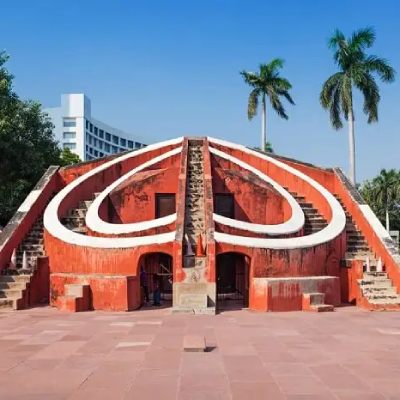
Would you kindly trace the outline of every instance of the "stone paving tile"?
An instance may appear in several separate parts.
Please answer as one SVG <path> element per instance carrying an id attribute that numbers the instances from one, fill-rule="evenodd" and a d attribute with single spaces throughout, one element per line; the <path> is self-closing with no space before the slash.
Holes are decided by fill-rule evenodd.
<path id="1" fill-rule="evenodd" d="M 124 399 L 225 400 L 245 399 L 322 400 L 327 399 L 400 400 L 400 313 L 369 313 L 351 307 L 339 309 L 334 313 L 319 314 L 295 312 L 291 313 L 255 313 L 244 310 L 225 312 L 216 316 L 171 315 L 168 309 L 147 310 L 129 313 L 94 312 L 70 314 L 44 307 L 24 311 L 0 313 L 0 399 L 23 400 L 49 399 L 78 400 Z M 206 339 L 208 353 L 186 353 L 182 351 L 183 337 L 190 334 L 203 335 Z"/>

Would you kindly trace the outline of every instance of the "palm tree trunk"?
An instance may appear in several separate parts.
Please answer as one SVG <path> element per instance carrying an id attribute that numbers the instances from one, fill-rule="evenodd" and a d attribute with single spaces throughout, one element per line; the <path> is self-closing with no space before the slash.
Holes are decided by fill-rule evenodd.
<path id="1" fill-rule="evenodd" d="M 389 211 L 387 207 L 385 211 L 386 217 L 386 229 L 389 234 L 390 228 L 390 226 Z"/>
<path id="2" fill-rule="evenodd" d="M 349 154 L 349 178 L 352 184 L 355 186 L 356 182 L 356 177 L 355 154 L 355 141 L 354 124 L 354 120 L 353 111 L 351 107 L 348 114 L 348 126 L 349 132 L 348 132 Z"/>
<path id="3" fill-rule="evenodd" d="M 265 93 L 262 98 L 262 128 L 261 143 L 261 147 L 260 147 L 262 151 L 265 151 L 266 143 L 266 108 Z"/>

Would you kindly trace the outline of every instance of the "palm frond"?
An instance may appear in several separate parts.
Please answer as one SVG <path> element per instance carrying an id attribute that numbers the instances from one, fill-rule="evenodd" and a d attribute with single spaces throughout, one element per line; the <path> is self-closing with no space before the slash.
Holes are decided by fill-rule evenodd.
<path id="1" fill-rule="evenodd" d="M 291 89 L 292 87 L 291 83 L 286 79 L 285 78 L 277 77 L 273 80 L 275 81 L 275 86 L 281 90 L 285 90 L 286 91 Z"/>
<path id="2" fill-rule="evenodd" d="M 363 94 L 364 100 L 363 109 L 364 113 L 368 116 L 368 123 L 378 121 L 378 106 L 380 99 L 379 89 L 377 84 L 373 76 L 369 73 L 365 72 L 362 80 L 355 82 L 358 89 L 360 89 Z"/>
<path id="3" fill-rule="evenodd" d="M 387 60 L 378 57 L 373 55 L 367 57 L 365 61 L 365 65 L 366 69 L 370 72 L 374 72 L 378 74 L 382 81 L 387 82 L 393 82 L 395 78 L 395 71 L 393 67 L 389 64 Z"/>
<path id="4" fill-rule="evenodd" d="M 257 86 L 259 82 L 259 78 L 258 74 L 254 73 L 255 72 L 241 71 L 240 74 L 243 78 L 245 82 L 246 83 L 251 86 L 253 87 Z"/>
<path id="5" fill-rule="evenodd" d="M 287 120 L 288 119 L 288 115 L 287 115 L 285 110 L 279 98 L 278 93 L 274 92 L 271 92 L 269 95 L 270 102 L 272 106 L 272 108 L 276 111 L 279 116 Z"/>
<path id="6" fill-rule="evenodd" d="M 286 98 L 286 99 L 290 104 L 295 105 L 295 103 L 291 96 L 287 90 L 277 90 L 277 94 Z"/>
<path id="7" fill-rule="evenodd" d="M 366 28 L 360 29 L 356 31 L 352 34 L 352 36 L 349 41 L 349 48 L 353 50 L 353 51 L 357 51 L 362 50 L 366 48 L 370 48 L 373 44 L 375 40 L 376 37 L 374 29 L 372 27 L 368 27 Z"/>
<path id="8" fill-rule="evenodd" d="M 325 109 L 329 108 L 329 106 L 332 100 L 333 96 L 333 94 L 336 88 L 341 82 L 344 76 L 343 72 L 338 72 L 333 75 L 327 79 L 323 85 L 320 95 L 320 100 L 321 104 Z"/>
<path id="9" fill-rule="evenodd" d="M 342 46 L 346 39 L 344 35 L 339 29 L 335 29 L 334 33 L 333 34 L 328 40 L 328 46 L 333 49 L 337 49 L 337 48 Z"/>
<path id="10" fill-rule="evenodd" d="M 341 94 L 340 87 L 338 84 L 334 89 L 329 105 L 330 118 L 332 126 L 337 130 L 343 127 L 343 124 L 341 119 L 340 110 L 340 100 Z"/>
<path id="11" fill-rule="evenodd" d="M 249 96 L 248 103 L 248 118 L 249 120 L 253 119 L 256 114 L 257 114 L 258 106 L 258 102 L 259 94 L 260 94 L 258 89 L 253 89 Z"/>

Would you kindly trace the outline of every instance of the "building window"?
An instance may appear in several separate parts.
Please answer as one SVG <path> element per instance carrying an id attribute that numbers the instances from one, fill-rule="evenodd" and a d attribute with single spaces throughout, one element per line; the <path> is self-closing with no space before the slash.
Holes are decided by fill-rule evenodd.
<path id="1" fill-rule="evenodd" d="M 63 132 L 63 138 L 66 139 L 75 139 L 76 137 L 76 132 Z"/>
<path id="2" fill-rule="evenodd" d="M 89 135 L 89 141 L 88 139 L 89 144 L 92 144 L 92 136 Z"/>
<path id="3" fill-rule="evenodd" d="M 89 122 L 90 121 L 86 120 L 86 129 L 89 130 Z"/>
<path id="4" fill-rule="evenodd" d="M 142 144 L 141 146 L 141 143 L 137 142 L 135 144 L 135 148 L 137 149 L 141 148 Z"/>
<path id="5" fill-rule="evenodd" d="M 103 157 L 104 155 L 104 153 L 103 152 L 99 152 L 99 157 Z"/>
<path id="6" fill-rule="evenodd" d="M 95 138 L 93 138 L 93 144 L 96 148 L 97 146 L 97 142 L 99 141 Z"/>
<path id="7" fill-rule="evenodd" d="M 63 143 L 63 147 L 64 149 L 69 148 L 71 150 L 75 150 L 76 148 L 76 143 Z"/>
<path id="8" fill-rule="evenodd" d="M 94 156 L 97 157 L 98 157 L 98 152 L 96 149 L 94 152 Z"/>
<path id="9" fill-rule="evenodd" d="M 101 129 L 99 129 L 99 137 L 103 139 L 104 137 L 104 131 Z"/>
<path id="10" fill-rule="evenodd" d="M 94 124 L 90 123 L 90 132 L 93 132 L 93 125 Z"/>
<path id="11" fill-rule="evenodd" d="M 110 152 L 110 145 L 107 143 L 105 143 L 104 146 L 105 151 Z"/>
<path id="12" fill-rule="evenodd" d="M 118 148 L 116 146 L 112 146 L 112 152 L 114 153 L 118 153 Z"/>
<path id="13" fill-rule="evenodd" d="M 93 154 L 93 150 L 90 146 L 89 151 L 90 152 L 88 153 Z"/>
<path id="14" fill-rule="evenodd" d="M 98 135 L 98 128 L 96 127 L 94 127 L 94 133 L 97 137 Z"/>
<path id="15" fill-rule="evenodd" d="M 98 143 L 99 148 L 102 149 L 103 149 L 103 146 L 104 142 L 99 140 Z"/>
<path id="16" fill-rule="evenodd" d="M 76 127 L 76 122 L 75 118 L 63 118 L 63 126 L 66 127 Z"/>
<path id="17" fill-rule="evenodd" d="M 133 141 L 128 140 L 128 148 L 133 149 L 134 145 Z"/>
<path id="18" fill-rule="evenodd" d="M 106 139 L 107 141 L 111 141 L 111 137 L 110 133 L 106 132 Z"/>
<path id="19" fill-rule="evenodd" d="M 126 139 L 121 138 L 120 141 L 120 145 L 124 147 L 126 147 Z"/>
<path id="20" fill-rule="evenodd" d="M 114 145 L 115 144 L 119 144 L 119 138 L 117 136 L 113 135 L 112 137 Z"/>

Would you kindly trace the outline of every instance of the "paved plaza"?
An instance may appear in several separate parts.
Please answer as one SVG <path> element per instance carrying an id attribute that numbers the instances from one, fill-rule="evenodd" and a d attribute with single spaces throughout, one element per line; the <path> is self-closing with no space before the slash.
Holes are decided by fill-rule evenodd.
<path id="1" fill-rule="evenodd" d="M 68 399 L 72 400 L 163 399 L 248 399 L 400 399 L 400 313 L 362 311 L 353 307 L 340 308 L 332 313 L 311 313 L 299 312 L 277 313 L 256 313 L 245 310 L 227 311 L 216 316 L 172 315 L 169 309 L 146 310 L 127 313 L 90 312 L 80 313 L 68 313 L 45 307 L 22 311 L 0 313 L 0 399 Z M 184 335 L 204 335 L 208 348 L 206 353 L 182 352 Z"/>

